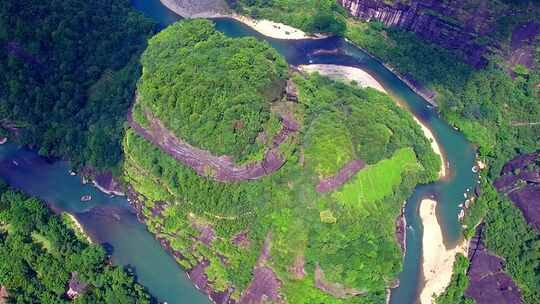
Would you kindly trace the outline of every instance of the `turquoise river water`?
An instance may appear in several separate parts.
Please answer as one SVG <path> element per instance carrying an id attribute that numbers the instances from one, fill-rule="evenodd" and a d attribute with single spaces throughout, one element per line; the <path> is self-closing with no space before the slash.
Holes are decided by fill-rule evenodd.
<path id="1" fill-rule="evenodd" d="M 104 244 L 109 251 L 115 264 L 128 266 L 136 271 L 138 281 L 142 284 L 160 301 L 177 304 L 206 304 L 210 301 L 192 285 L 182 268 L 175 262 L 137 219 L 126 198 L 112 198 L 98 191 L 93 186 L 83 184 L 78 176 L 70 176 L 68 163 L 61 161 L 48 161 L 40 157 L 33 151 L 11 144 L 0 145 L 0 176 L 14 187 L 44 200 L 54 209 L 72 213 L 78 218 L 93 240 Z M 405 214 L 407 225 L 407 248 L 404 260 L 404 268 L 400 276 L 400 286 L 392 290 L 390 303 L 395 304 L 408 304 L 416 302 L 422 281 L 421 273 L 422 227 L 418 213 L 419 200 L 426 197 L 434 197 L 439 201 L 438 214 L 447 245 L 454 245 L 460 239 L 460 224 L 457 218 L 459 210 L 458 205 L 464 201 L 463 193 L 475 187 L 477 176 L 470 170 L 474 163 L 475 149 L 461 134 L 446 124 L 426 101 L 415 93 L 388 69 L 361 50 L 342 39 L 332 38 L 318 40 L 288 41 L 265 38 L 249 28 L 231 19 L 215 19 L 216 27 L 227 35 L 235 37 L 252 36 L 266 40 L 288 59 L 289 64 L 326 63 L 354 66 L 364 69 L 379 81 L 392 97 L 406 105 L 413 114 L 430 128 L 444 151 L 451 173 L 447 179 L 427 185 L 418 186 L 406 203 Z M 165 27 L 181 18 L 167 9 L 157 0 L 133 0 L 133 6 Z M 92 195 L 93 201 L 86 203 L 80 203 L 82 195 Z"/>

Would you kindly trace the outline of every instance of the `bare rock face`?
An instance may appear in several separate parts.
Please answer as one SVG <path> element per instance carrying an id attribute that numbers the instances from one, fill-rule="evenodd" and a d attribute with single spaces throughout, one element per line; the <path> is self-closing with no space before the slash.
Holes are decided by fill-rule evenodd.
<path id="1" fill-rule="evenodd" d="M 522 211 L 526 221 L 540 232 L 540 150 L 533 153 L 518 156 L 506 163 L 503 168 L 500 177 L 496 179 L 493 184 L 499 192 L 507 194 L 511 201 L 515 203 L 518 208 Z"/>
<path id="2" fill-rule="evenodd" d="M 482 237 L 483 223 L 476 229 L 476 234 L 471 240 L 468 255 L 471 264 L 468 271 L 468 275 L 470 282 L 468 287 L 465 292 L 465 296 L 474 299 L 477 304 L 519 304 L 523 303 L 521 292 L 517 285 L 513 281 L 504 271 L 504 261 L 487 250 L 483 244 Z"/>
<path id="3" fill-rule="evenodd" d="M 533 68 L 535 63 L 534 52 L 535 40 L 538 35 L 540 35 L 540 23 L 530 22 L 516 27 L 513 31 L 511 39 L 510 47 L 509 62 L 509 67 L 513 68 L 516 64 L 521 64 L 528 68 Z"/>
<path id="4" fill-rule="evenodd" d="M 463 52 L 470 63 L 475 66 L 482 66 L 487 62 L 484 56 L 486 52 L 492 45 L 479 43 L 480 38 L 492 32 L 495 28 L 496 14 L 486 1 L 480 1 L 475 8 L 471 10 L 469 1 L 447 1 L 429 0 L 393 1 L 392 5 L 388 1 L 378 0 L 337 0 L 351 15 L 367 21 L 375 20 L 382 22 L 387 26 L 395 26 L 416 33 L 425 39 L 450 49 L 457 49 Z"/>
<path id="5" fill-rule="evenodd" d="M 210 17 L 223 14 L 228 10 L 225 0 L 160 0 L 162 4 L 168 8 L 181 16 L 185 18 Z"/>

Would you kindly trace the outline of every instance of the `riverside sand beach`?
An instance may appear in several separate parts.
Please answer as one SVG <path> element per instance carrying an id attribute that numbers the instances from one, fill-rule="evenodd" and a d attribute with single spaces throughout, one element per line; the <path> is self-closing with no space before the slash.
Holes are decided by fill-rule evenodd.
<path id="1" fill-rule="evenodd" d="M 445 246 L 441 227 L 436 214 L 437 201 L 431 199 L 423 199 L 420 204 L 420 215 L 423 227 L 423 234 L 422 241 L 423 255 L 422 272 L 424 279 L 424 285 L 420 293 L 420 300 L 421 304 L 429 304 L 433 302 L 432 299 L 433 295 L 437 296 L 444 292 L 451 280 L 453 272 L 453 266 L 456 254 L 460 253 L 465 254 L 467 251 L 467 240 L 462 240 L 453 248 L 450 249 Z"/>
<path id="2" fill-rule="evenodd" d="M 241 22 L 251 28 L 255 30 L 264 36 L 276 39 L 303 40 L 301 39 L 317 39 L 326 38 L 327 36 L 320 34 L 310 35 L 306 33 L 299 29 L 280 23 L 264 19 L 256 20 L 249 17 L 236 14 L 229 14 L 231 15 L 217 16 L 220 17 L 229 17 Z"/>
<path id="3" fill-rule="evenodd" d="M 83 227 L 76 217 L 72 214 L 67 212 L 64 212 L 71 220 L 75 227 L 72 228 L 79 230 L 77 231 L 82 234 L 87 239 L 88 243 L 92 244 L 93 242 L 89 235 L 86 233 Z"/>
<path id="4" fill-rule="evenodd" d="M 185 18 L 231 18 L 236 20 L 253 29 L 263 35 L 270 38 L 288 40 L 316 39 L 327 37 L 324 35 L 310 35 L 299 29 L 280 23 L 264 19 L 257 20 L 247 16 L 240 15 L 230 11 L 222 0 L 201 0 L 197 1 L 181 0 L 160 0 L 162 4 L 179 15 Z"/>
<path id="5" fill-rule="evenodd" d="M 323 76 L 329 77 L 329 78 L 342 81 L 349 82 L 355 81 L 358 85 L 364 88 L 369 87 L 373 88 L 381 92 L 386 93 L 385 89 L 382 86 L 378 81 L 369 74 L 362 69 L 348 66 L 335 65 L 331 64 L 310 64 L 308 65 L 302 65 L 298 66 L 301 71 L 309 73 L 314 73 L 316 72 Z"/>

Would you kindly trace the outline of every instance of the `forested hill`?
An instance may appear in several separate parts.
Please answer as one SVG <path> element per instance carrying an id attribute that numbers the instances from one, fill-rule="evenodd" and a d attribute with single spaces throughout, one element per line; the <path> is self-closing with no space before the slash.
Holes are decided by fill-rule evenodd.
<path id="1" fill-rule="evenodd" d="M 72 160 L 74 165 L 88 164 L 103 168 L 114 167 L 122 157 L 120 145 L 123 125 L 128 106 L 132 100 L 135 83 L 140 73 L 138 63 L 139 55 L 145 47 L 147 38 L 154 32 L 154 24 L 132 8 L 129 0 L 98 0 L 94 1 L 72 0 L 20 0 L 22 1 L 0 1 L 0 102 L 1 132 L 5 133 L 8 126 L 21 128 L 20 141 L 38 148 L 41 155 L 63 157 Z"/>
<path id="2" fill-rule="evenodd" d="M 134 277 L 119 267 L 111 266 L 104 249 L 99 245 L 89 244 L 83 236 L 77 233 L 77 228 L 67 215 L 58 216 L 51 214 L 45 203 L 8 188 L 4 182 L 0 180 L 0 286 L 1 290 L 0 303 L 40 303 L 47 304 L 71 303 L 75 297 L 75 303 L 86 304 L 106 303 L 129 304 L 149 304 L 151 299 L 141 286 L 134 281 Z"/>
<path id="3" fill-rule="evenodd" d="M 230 299 L 240 303 L 262 303 L 264 298 L 273 303 L 383 303 L 389 287 L 394 285 L 401 268 L 403 254 L 396 231 L 403 202 L 417 184 L 436 180 L 441 162 L 408 111 L 398 107 L 388 96 L 373 89 L 362 89 L 353 84 L 335 82 L 317 75 L 305 75 L 287 70 L 284 59 L 266 43 L 250 38 L 234 39 L 217 32 L 208 20 L 192 20 L 173 24 L 152 38 L 143 56 L 143 74 L 138 86 L 139 93 L 124 143 L 125 158 L 124 167 L 125 178 L 140 195 L 137 206 L 144 216 L 149 230 L 176 252 L 177 261 L 190 271 L 192 280 L 202 289 L 221 299 Z M 233 177 L 222 172 L 238 172 L 237 168 L 257 169 L 262 162 L 262 174 Z"/>
<path id="4" fill-rule="evenodd" d="M 413 33 L 394 27 L 387 27 L 378 22 L 350 21 L 346 36 L 352 41 L 394 68 L 399 73 L 422 84 L 424 88 L 432 92 L 443 117 L 467 136 L 478 148 L 479 157 L 487 164 L 487 170 L 482 173 L 479 197 L 470 207 L 464 220 L 466 237 L 473 237 L 475 225 L 482 221 L 486 224 L 481 236 L 490 252 L 504 259 L 507 263 L 501 269 L 507 272 L 521 290 L 524 303 L 538 303 L 540 299 L 540 257 L 537 249 L 540 243 L 540 234 L 527 224 L 521 211 L 503 194 L 497 194 L 491 183 L 498 177 L 505 162 L 520 154 L 530 153 L 540 149 L 540 104 L 539 100 L 540 60 L 539 19 L 529 12 L 528 14 L 507 16 L 509 23 L 501 28 L 499 40 L 503 47 L 488 58 L 489 62 L 483 68 L 475 68 L 467 64 L 461 54 L 427 42 Z M 461 270 L 448 290 L 438 303 L 467 303 L 472 299 L 464 297 L 468 282 L 466 275 L 467 265 L 458 262 L 455 270 Z M 482 295 L 489 295 L 495 285 L 481 285 Z M 527 185 L 523 182 L 517 189 Z"/>

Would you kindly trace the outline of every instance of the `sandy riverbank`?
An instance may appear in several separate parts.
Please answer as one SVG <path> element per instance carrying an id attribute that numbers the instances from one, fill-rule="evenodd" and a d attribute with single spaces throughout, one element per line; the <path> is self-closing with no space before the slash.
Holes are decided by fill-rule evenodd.
<path id="1" fill-rule="evenodd" d="M 75 216 L 72 214 L 65 212 L 65 213 L 71 220 L 74 224 L 76 229 L 83 235 L 84 235 L 88 242 L 91 244 L 93 243 L 92 239 L 91 239 Z"/>
<path id="2" fill-rule="evenodd" d="M 317 72 L 321 75 L 333 79 L 348 82 L 355 81 L 359 85 L 364 88 L 369 87 L 373 88 L 381 92 L 386 93 L 385 89 L 382 86 L 376 79 L 362 69 L 348 66 L 335 65 L 331 64 L 312 64 L 308 65 L 301 65 L 297 67 L 303 72 L 312 73 Z"/>
<path id="3" fill-rule="evenodd" d="M 301 30 L 285 24 L 263 19 L 258 20 L 247 16 L 240 15 L 230 11 L 224 1 L 218 0 L 191 1 L 183 0 L 159 0 L 163 5 L 177 14 L 185 18 L 231 18 L 240 22 L 267 37 L 276 39 L 291 40 L 314 39 L 326 38 L 327 36 L 318 34 L 316 35 L 310 35 Z"/>
<path id="4" fill-rule="evenodd" d="M 467 247 L 467 241 L 463 240 L 455 247 L 451 249 L 446 248 L 443 237 L 442 230 L 436 215 L 436 208 L 437 202 L 431 199 L 423 199 L 420 204 L 420 216 L 422 221 L 423 229 L 422 247 L 423 249 L 423 262 L 422 267 L 425 283 L 420 293 L 420 302 L 423 304 L 431 304 L 433 295 L 440 295 L 446 288 L 450 282 L 453 271 L 453 266 L 456 254 L 461 253 L 466 255 Z"/>
<path id="5" fill-rule="evenodd" d="M 231 14 L 229 15 L 225 15 L 220 17 L 226 17 L 234 19 L 253 29 L 263 35 L 272 38 L 277 39 L 292 40 L 313 39 L 317 39 L 326 38 L 327 36 L 319 34 L 315 35 L 311 35 L 306 33 L 299 29 L 284 24 L 263 19 L 259 20 L 253 19 L 249 17 L 236 14 Z"/>

